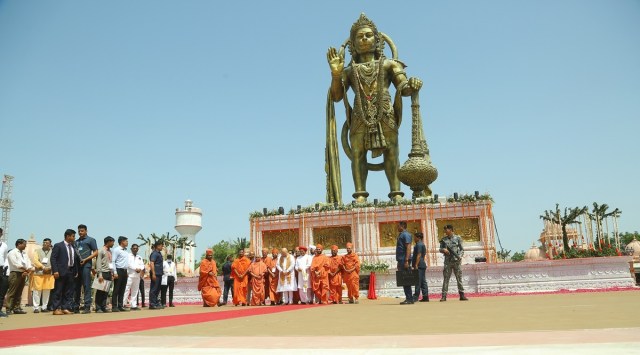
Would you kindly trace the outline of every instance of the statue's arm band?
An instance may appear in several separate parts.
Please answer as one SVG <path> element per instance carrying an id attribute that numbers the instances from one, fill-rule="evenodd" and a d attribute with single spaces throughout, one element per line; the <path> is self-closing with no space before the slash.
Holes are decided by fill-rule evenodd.
<path id="1" fill-rule="evenodd" d="M 408 85 L 408 80 L 405 79 L 405 80 L 398 85 L 397 88 L 398 91 L 402 92 L 404 88 Z"/>
<path id="2" fill-rule="evenodd" d="M 397 71 L 393 73 L 394 77 L 398 76 L 399 75 L 405 75 L 406 77 L 406 72 L 402 70 L 398 71 Z"/>

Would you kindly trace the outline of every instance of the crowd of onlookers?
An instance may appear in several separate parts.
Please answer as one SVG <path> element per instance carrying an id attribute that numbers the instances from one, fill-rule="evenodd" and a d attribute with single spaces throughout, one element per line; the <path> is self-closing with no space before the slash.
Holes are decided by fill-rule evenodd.
<path id="1" fill-rule="evenodd" d="M 166 306 L 173 307 L 173 288 L 177 278 L 176 267 L 171 255 L 167 255 L 165 261 L 162 253 L 163 245 L 160 241 L 155 243 L 148 261 L 139 256 L 139 245 L 133 244 L 128 251 L 128 238 L 121 236 L 116 240 L 110 236 L 105 237 L 103 246 L 99 248 L 95 239 L 87 235 L 87 226 L 82 224 L 78 226 L 78 239 L 74 230 L 68 228 L 64 234 L 64 240 L 53 244 L 50 238 L 43 238 L 42 247 L 36 249 L 30 257 L 26 252 L 27 241 L 19 238 L 15 243 L 15 248 L 10 249 L 6 242 L 0 242 L 0 318 L 13 314 L 26 314 L 21 301 L 24 288 L 27 284 L 32 293 L 33 313 L 44 313 L 51 312 L 55 315 L 79 313 L 89 314 L 92 310 L 98 313 L 137 311 L 146 306 L 145 299 L 144 279 L 147 272 L 150 279 L 148 303 L 150 309 L 162 309 Z M 0 228 L 0 239 L 3 232 Z M 167 305 L 167 290 L 169 294 Z M 4 313 L 2 307 L 7 308 Z"/>

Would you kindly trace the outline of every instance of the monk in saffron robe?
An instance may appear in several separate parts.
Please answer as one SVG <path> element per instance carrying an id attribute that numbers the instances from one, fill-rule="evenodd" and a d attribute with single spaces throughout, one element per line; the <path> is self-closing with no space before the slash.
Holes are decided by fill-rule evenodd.
<path id="1" fill-rule="evenodd" d="M 336 304 L 341 304 L 342 302 L 342 257 L 338 255 L 338 246 L 332 244 L 331 249 L 331 257 L 329 257 L 330 264 L 328 275 L 329 273 L 329 290 L 330 294 L 329 298 L 331 303 Z"/>
<path id="2" fill-rule="evenodd" d="M 330 261 L 328 257 L 323 254 L 323 249 L 322 245 L 318 244 L 315 249 L 316 254 L 313 258 L 311 263 L 310 272 L 312 276 L 311 280 L 312 282 L 312 288 L 318 303 L 324 304 L 328 304 L 329 292 L 329 281 L 328 272 L 330 268 Z"/>
<path id="3" fill-rule="evenodd" d="M 279 273 L 276 266 L 276 263 L 278 259 L 278 249 L 274 248 L 271 251 L 272 255 L 263 260 L 267 268 L 267 273 L 268 277 L 266 281 L 268 286 L 268 297 L 270 301 L 272 306 L 277 305 L 280 301 L 280 293 L 277 292 Z"/>
<path id="4" fill-rule="evenodd" d="M 358 299 L 359 297 L 359 282 L 360 262 L 357 254 L 353 252 L 353 248 L 352 243 L 347 243 L 346 247 L 347 249 L 347 254 L 342 257 L 343 280 L 347 287 L 349 303 L 359 303 Z"/>
<path id="5" fill-rule="evenodd" d="M 248 292 L 248 273 L 251 262 L 245 255 L 245 251 L 241 249 L 238 254 L 238 258 L 236 258 L 232 264 L 232 277 L 234 280 L 233 304 L 236 306 L 240 305 L 243 306 L 248 306 L 247 296 Z"/>
<path id="6" fill-rule="evenodd" d="M 217 305 L 220 306 L 219 300 L 221 293 L 220 287 L 217 278 L 217 268 L 215 260 L 213 260 L 213 249 L 207 249 L 205 259 L 203 259 L 200 265 L 200 271 L 199 276 L 198 289 L 201 293 L 205 307 L 212 307 Z"/>
<path id="7" fill-rule="evenodd" d="M 264 305 L 265 299 L 265 276 L 267 273 L 267 266 L 260 257 L 256 257 L 251 265 L 249 269 L 251 290 L 251 295 L 250 306 L 257 306 Z"/>

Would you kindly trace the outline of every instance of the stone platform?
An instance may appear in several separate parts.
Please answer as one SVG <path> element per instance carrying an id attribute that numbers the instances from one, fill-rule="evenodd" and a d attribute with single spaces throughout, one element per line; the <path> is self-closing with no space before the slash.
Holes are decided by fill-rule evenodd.
<path id="1" fill-rule="evenodd" d="M 397 224 L 401 221 L 407 221 L 409 233 L 423 232 L 427 252 L 426 262 L 430 266 L 443 265 L 443 256 L 438 252 L 439 241 L 444 234 L 443 227 L 448 224 L 453 225 L 456 233 L 463 238 L 465 251 L 464 264 L 474 264 L 476 258 L 484 258 L 489 263 L 497 262 L 492 209 L 492 203 L 489 199 L 463 202 L 444 202 L 383 206 L 341 206 L 333 211 L 332 206 L 325 206 L 317 209 L 293 211 L 286 215 L 254 216 L 250 219 L 251 246 L 255 251 L 264 248 L 292 248 L 299 245 L 321 244 L 327 249 L 334 244 L 338 246 L 340 255 L 346 254 L 345 243 L 352 242 L 355 251 L 364 262 L 384 262 L 395 268 L 395 250 L 398 233 Z"/>
<path id="2" fill-rule="evenodd" d="M 491 294 L 555 292 L 565 290 L 600 290 L 620 288 L 632 288 L 636 285 L 630 269 L 631 256 L 620 256 L 618 257 L 605 257 L 525 262 L 517 262 L 490 264 L 468 264 L 462 266 L 463 285 L 467 293 Z M 388 273 L 376 273 L 376 295 L 383 297 L 404 297 L 402 288 L 396 286 L 395 270 Z M 426 276 L 430 294 L 440 295 L 443 280 L 442 265 L 427 268 Z M 448 294 L 458 294 L 455 276 L 451 275 Z M 367 290 L 361 290 L 362 297 L 367 297 Z"/>

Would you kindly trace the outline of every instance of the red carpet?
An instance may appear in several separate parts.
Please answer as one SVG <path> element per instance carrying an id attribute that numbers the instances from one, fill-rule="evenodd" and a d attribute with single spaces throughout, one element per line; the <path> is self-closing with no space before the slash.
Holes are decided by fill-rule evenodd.
<path id="1" fill-rule="evenodd" d="M 230 319 L 235 318 L 284 312 L 313 307 L 313 305 L 293 305 L 289 306 L 281 306 L 237 309 L 239 310 L 204 313 L 150 317 L 135 319 L 119 320 L 73 324 L 56 326 L 28 328 L 0 331 L 0 348 L 51 342 L 115 334 L 119 334 L 166 327 Z M 68 315 L 60 317 L 72 317 Z"/>

